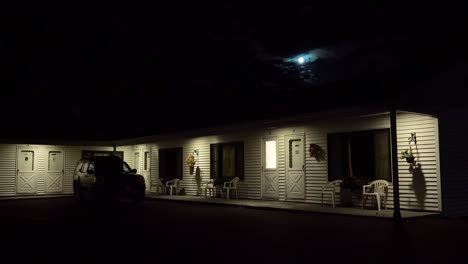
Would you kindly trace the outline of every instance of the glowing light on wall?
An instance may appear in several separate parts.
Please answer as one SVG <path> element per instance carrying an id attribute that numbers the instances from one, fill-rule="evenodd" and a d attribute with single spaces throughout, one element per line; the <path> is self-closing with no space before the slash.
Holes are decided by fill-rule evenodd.
<path id="1" fill-rule="evenodd" d="M 305 60 L 304 57 L 299 57 L 298 59 L 298 63 L 301 64 L 303 64 Z"/>
<path id="2" fill-rule="evenodd" d="M 276 147 L 276 141 L 274 140 L 270 140 L 272 141 L 266 141 L 265 144 L 265 168 L 268 169 L 276 169 L 277 165 L 276 154 L 277 154 Z"/>

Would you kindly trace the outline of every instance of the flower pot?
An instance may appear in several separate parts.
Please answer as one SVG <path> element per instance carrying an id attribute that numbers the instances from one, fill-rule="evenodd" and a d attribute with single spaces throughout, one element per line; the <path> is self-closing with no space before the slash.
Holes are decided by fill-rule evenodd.
<path id="1" fill-rule="evenodd" d="M 352 195 L 352 190 L 350 189 L 341 188 L 340 191 L 340 204 L 345 207 L 351 207 L 353 206 Z"/>
<path id="2" fill-rule="evenodd" d="M 414 159 L 416 158 L 413 157 L 407 157 L 406 159 L 407 163 L 412 163 L 410 164 L 414 163 Z"/>
<path id="3" fill-rule="evenodd" d="M 189 173 L 192 174 L 194 173 L 194 166 L 189 166 Z"/>

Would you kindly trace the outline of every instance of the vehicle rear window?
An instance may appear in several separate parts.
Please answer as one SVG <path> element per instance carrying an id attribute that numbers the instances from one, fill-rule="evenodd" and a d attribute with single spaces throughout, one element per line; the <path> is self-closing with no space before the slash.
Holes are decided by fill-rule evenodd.
<path id="1" fill-rule="evenodd" d="M 81 168 L 83 164 L 83 161 L 79 161 L 75 169 L 75 171 L 81 171 Z"/>

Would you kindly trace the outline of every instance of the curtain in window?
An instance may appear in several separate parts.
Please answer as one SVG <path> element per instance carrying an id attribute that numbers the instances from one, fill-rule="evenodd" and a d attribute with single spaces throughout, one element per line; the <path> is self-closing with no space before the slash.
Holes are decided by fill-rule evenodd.
<path id="1" fill-rule="evenodd" d="M 222 151 L 223 153 L 223 176 L 228 178 L 230 177 L 234 177 L 236 176 L 235 171 L 235 157 L 236 159 L 235 150 L 235 145 L 231 144 L 229 145 L 223 145 Z"/>
<path id="2" fill-rule="evenodd" d="M 391 181 L 390 160 L 390 153 L 389 130 L 371 130 L 369 131 L 364 131 L 345 133 L 329 134 L 327 138 L 328 158 L 328 177 L 329 181 L 351 177 L 367 181 L 371 181 L 377 179 L 383 179 Z"/>
<path id="3" fill-rule="evenodd" d="M 389 131 L 376 131 L 374 134 L 374 146 L 375 168 L 375 179 L 383 179 L 391 182 L 390 169 L 390 163 L 388 162 L 390 159 L 389 154 L 390 156 L 389 145 Z"/>

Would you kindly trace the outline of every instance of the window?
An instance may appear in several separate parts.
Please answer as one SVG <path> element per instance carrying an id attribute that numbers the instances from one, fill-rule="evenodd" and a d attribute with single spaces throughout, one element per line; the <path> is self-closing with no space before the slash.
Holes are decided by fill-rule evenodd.
<path id="1" fill-rule="evenodd" d="M 63 163 L 62 152 L 60 151 L 49 151 L 48 167 L 48 171 L 57 172 L 58 172 L 62 171 L 63 167 Z"/>
<path id="2" fill-rule="evenodd" d="M 265 168 L 268 169 L 276 169 L 277 167 L 277 157 L 276 140 L 272 140 L 268 141 L 265 141 Z"/>
<path id="3" fill-rule="evenodd" d="M 387 128 L 382 130 L 373 130 L 345 133 L 329 134 L 327 139 L 328 143 L 328 177 L 329 181 L 350 177 L 366 181 L 370 181 L 380 179 L 391 181 L 390 152 L 390 134 Z"/>
<path id="4" fill-rule="evenodd" d="M 131 169 L 129 165 L 125 162 L 123 162 L 123 172 L 127 173 L 131 172 Z"/>
<path id="5" fill-rule="evenodd" d="M 236 142 L 230 143 L 210 144 L 210 149 L 211 178 L 216 179 L 227 179 L 237 177 L 241 180 L 245 179 L 244 178 L 244 149 L 243 142 Z"/>
<path id="6" fill-rule="evenodd" d="M 290 140 L 289 141 L 289 147 L 288 145 L 289 151 L 289 168 L 294 169 L 299 169 L 303 168 L 304 164 L 304 148 L 302 144 L 301 139 L 292 139 Z"/>
<path id="7" fill-rule="evenodd" d="M 76 172 L 81 171 L 81 168 L 83 164 L 83 161 L 79 161 L 75 169 L 75 171 L 78 171 Z"/>
<path id="8" fill-rule="evenodd" d="M 29 150 L 25 151 L 21 151 L 21 157 L 20 162 L 18 166 L 19 171 L 26 172 L 30 171 L 30 172 L 34 171 L 34 151 L 30 151 Z"/>
<path id="9" fill-rule="evenodd" d="M 82 168 L 81 167 L 80 172 L 85 173 L 87 173 L 88 168 L 89 164 L 88 162 L 84 162 Z"/>
<path id="10" fill-rule="evenodd" d="M 149 171 L 150 167 L 149 168 L 150 164 L 150 152 L 146 151 L 148 152 L 144 152 L 144 166 L 143 170 L 145 171 Z"/>
<path id="11" fill-rule="evenodd" d="M 159 178 L 167 180 L 178 179 L 183 179 L 183 159 L 182 148 L 170 148 L 168 149 L 159 149 Z"/>

